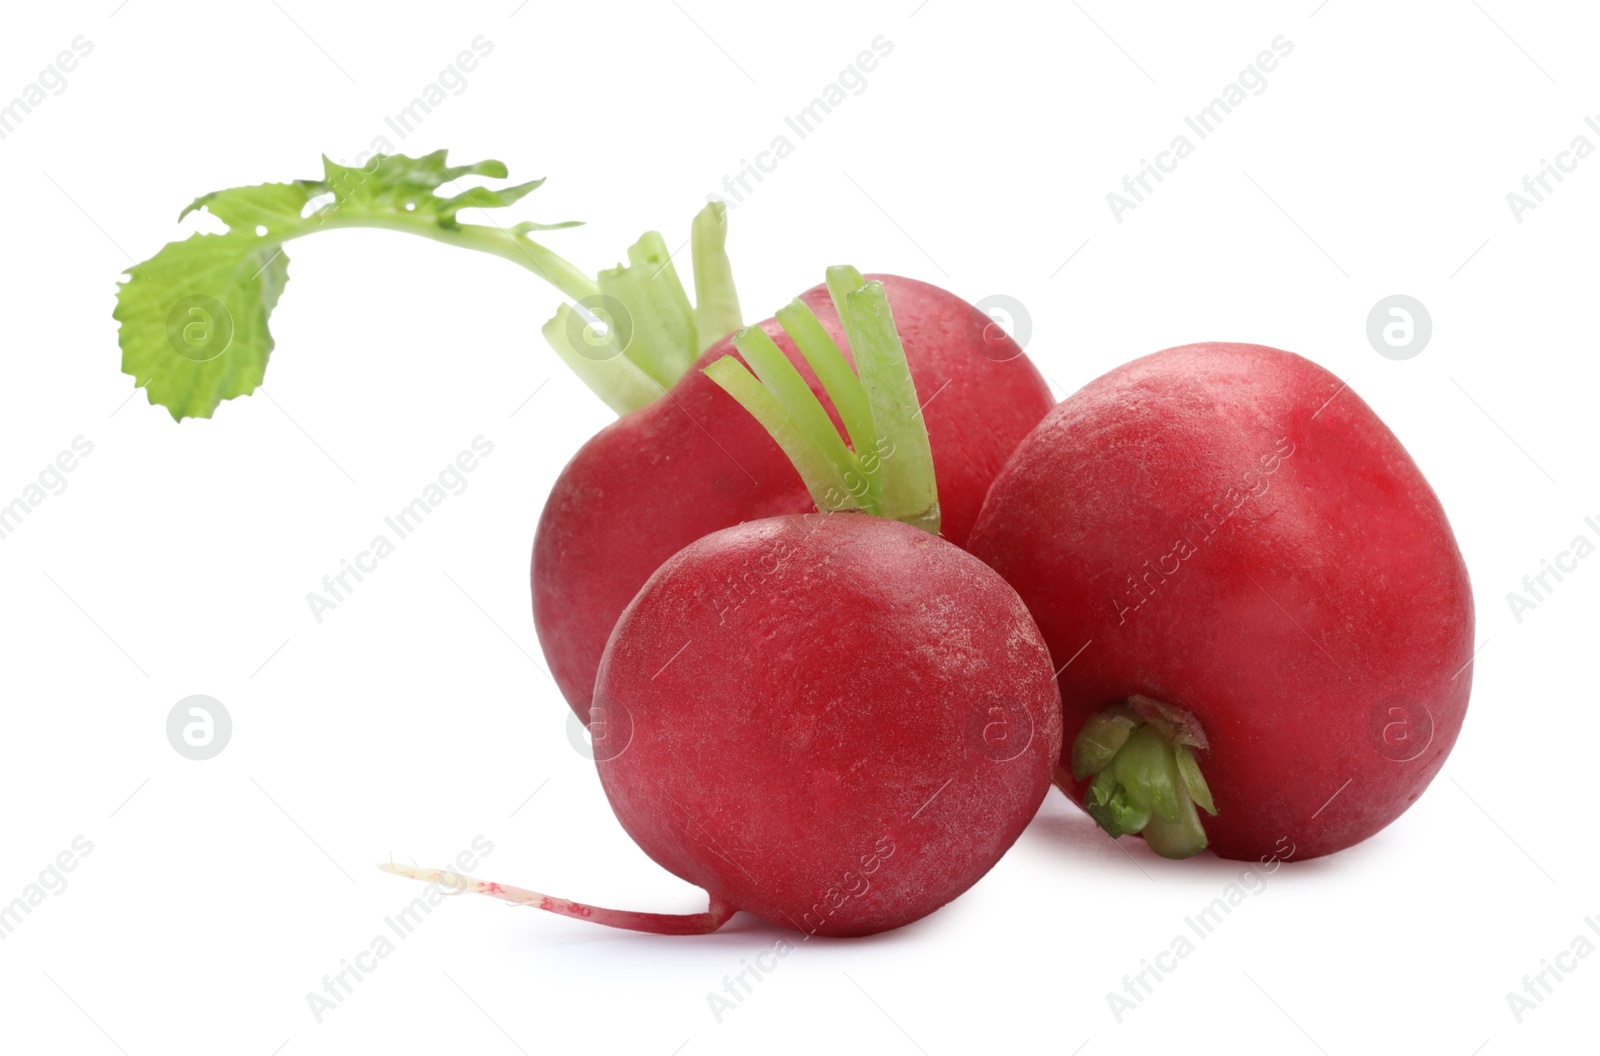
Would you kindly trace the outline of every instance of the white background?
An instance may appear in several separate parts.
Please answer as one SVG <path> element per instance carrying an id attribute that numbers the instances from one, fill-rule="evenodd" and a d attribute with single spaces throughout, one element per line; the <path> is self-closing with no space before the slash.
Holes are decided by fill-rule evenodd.
<path id="1" fill-rule="evenodd" d="M 1594 836 L 1596 558 L 1517 622 L 1505 597 L 1600 517 L 1595 475 L 1595 249 L 1600 160 L 1587 160 L 1519 224 L 1505 198 L 1600 114 L 1595 12 L 1576 5 L 1459 2 L 1191 5 L 822 2 L 778 10 L 714 0 L 648 3 L 218 4 L 107 1 L 8 8 L 0 38 L 0 97 L 9 98 L 82 33 L 95 50 L 0 146 L 1 267 L 0 503 L 11 501 L 79 434 L 95 450 L 0 547 L 5 652 L 0 903 L 15 897 L 79 834 L 94 850 L 0 945 L 6 1047 L 79 1053 L 620 1052 L 1110 1053 L 1192 1051 L 1546 1053 L 1593 1047 L 1600 957 L 1587 958 L 1518 1024 L 1506 998 L 1600 916 Z M 551 177 L 514 218 L 591 222 L 545 241 L 588 269 L 608 265 L 651 226 L 677 247 L 696 208 L 881 33 L 894 51 L 732 214 L 730 247 L 748 319 L 768 313 L 841 262 L 933 280 L 972 300 L 1003 293 L 1027 305 L 1030 353 L 1063 394 L 1135 355 L 1201 339 L 1249 340 L 1297 350 L 1349 380 L 1408 446 L 1449 511 L 1477 590 L 1479 653 L 1465 731 L 1441 777 L 1405 817 L 1363 846 L 1277 872 L 1119 1023 L 1106 1001 L 1242 871 L 1238 862 L 1156 860 L 1133 840 L 1113 845 L 1055 792 L 1012 853 L 969 894 L 922 923 L 868 940 L 805 943 L 718 1024 L 705 996 L 783 933 L 745 916 L 711 938 L 630 935 L 471 898 L 444 905 L 318 1024 L 305 1000 L 418 892 L 372 867 L 392 855 L 442 865 L 481 833 L 494 843 L 481 874 L 605 905 L 688 913 L 705 902 L 632 847 L 566 732 L 567 706 L 537 666 L 526 573 L 532 533 L 551 480 L 609 413 L 555 362 L 536 334 L 559 297 L 508 263 L 390 233 L 341 231 L 295 243 L 265 391 L 178 426 L 121 376 L 112 309 L 117 272 L 181 235 L 176 212 L 205 190 L 319 174 L 319 153 L 350 160 L 478 34 L 495 50 L 397 150 L 505 159 L 514 178 Z M 481 433 L 495 453 L 347 602 L 316 624 L 305 596 Z M 1281 33 L 1294 52 L 1142 205 L 1115 221 L 1105 198 Z M 1404 363 L 1379 357 L 1364 335 L 1369 308 L 1394 292 L 1420 298 L 1434 319 L 1431 344 Z M 196 692 L 224 701 L 235 729 L 219 757 L 194 763 L 168 745 L 167 712 Z"/>

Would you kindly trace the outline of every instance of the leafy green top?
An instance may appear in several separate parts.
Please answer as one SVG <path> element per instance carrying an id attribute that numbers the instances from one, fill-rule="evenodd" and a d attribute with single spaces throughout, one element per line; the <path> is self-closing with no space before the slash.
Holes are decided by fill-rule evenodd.
<path id="1" fill-rule="evenodd" d="M 436 192 L 443 185 L 470 175 L 504 179 L 507 169 L 499 160 L 449 167 L 443 150 L 419 157 L 377 155 L 362 167 L 346 167 L 324 158 L 324 178 L 232 188 L 200 196 L 178 218 L 203 208 L 229 227 L 224 234 L 199 234 L 167 245 L 151 259 L 130 269 L 118 292 L 114 317 L 121 323 L 122 370 L 177 419 L 210 416 L 221 401 L 252 392 L 261 381 L 274 343 L 267 322 L 289 278 L 284 242 L 319 231 L 345 227 L 373 227 L 404 231 L 505 257 L 541 275 L 572 298 L 592 297 L 599 289 L 586 275 L 526 236 L 529 232 L 573 226 L 574 222 L 554 224 L 522 223 L 510 228 L 461 224 L 456 217 L 461 208 L 497 208 L 511 205 L 541 185 L 542 179 L 499 189 L 472 187 L 445 198 Z"/>
<path id="2" fill-rule="evenodd" d="M 274 342 L 267 323 L 288 279 L 284 242 L 319 231 L 347 227 L 369 227 L 406 232 L 502 257 L 535 273 L 572 299 L 542 329 L 546 340 L 582 381 L 621 415 L 650 403 L 683 374 L 701 352 L 740 326 L 739 306 L 725 249 L 726 209 L 720 202 L 707 205 L 694 219 L 690 240 L 698 304 L 691 305 L 660 234 L 648 231 L 628 252 L 628 264 L 601 271 L 594 279 L 528 236 L 532 232 L 569 227 L 575 223 L 518 223 L 510 227 L 460 224 L 460 209 L 507 207 L 539 187 L 543 179 L 498 189 L 472 187 L 445 198 L 438 188 L 468 175 L 504 179 L 507 170 L 499 160 L 449 167 L 444 150 L 420 157 L 378 155 L 357 169 L 323 159 L 324 178 L 233 188 L 198 197 L 178 217 L 203 208 L 229 226 L 224 234 L 201 234 L 167 245 L 154 258 L 132 268 L 116 299 L 123 370 L 175 419 L 210 416 L 221 401 L 250 393 L 261 383 Z"/>

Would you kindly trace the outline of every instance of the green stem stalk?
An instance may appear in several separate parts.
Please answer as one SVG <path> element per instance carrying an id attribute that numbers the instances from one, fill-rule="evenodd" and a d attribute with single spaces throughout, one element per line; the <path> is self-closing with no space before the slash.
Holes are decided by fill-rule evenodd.
<path id="1" fill-rule="evenodd" d="M 603 271 L 593 280 L 557 253 L 517 232 L 484 225 L 445 226 L 414 220 L 404 213 L 343 215 L 332 209 L 321 223 L 284 235 L 284 242 L 322 229 L 369 228 L 398 231 L 505 259 L 533 273 L 567 295 L 608 327 L 603 337 L 568 304 L 540 329 L 547 343 L 573 372 L 620 417 L 653 402 L 689 368 L 698 353 L 696 318 L 661 235 L 649 231 L 628 250 L 629 264 Z M 724 279 L 708 276 L 706 286 L 719 291 L 721 320 L 738 309 L 726 256 L 722 256 Z"/>
<path id="2" fill-rule="evenodd" d="M 844 422 L 852 447 L 848 448 L 814 392 L 768 334 L 756 326 L 737 333 L 733 342 L 750 367 L 727 355 L 706 367 L 704 372 L 757 418 L 783 449 L 822 511 L 856 510 L 900 520 L 937 535 L 940 521 L 934 466 L 914 386 L 882 283 L 865 281 L 853 267 L 829 268 L 828 282 L 855 361 L 855 371 L 810 309 L 797 300 L 777 313 L 778 320 L 810 366 Z"/>
<path id="3" fill-rule="evenodd" d="M 435 241 L 500 257 L 527 269 L 573 299 L 581 300 L 599 293 L 599 285 L 579 268 L 546 247 L 522 235 L 494 226 L 465 224 L 451 228 L 412 219 L 400 211 L 391 216 L 368 214 L 343 216 L 338 210 L 332 210 L 318 223 L 284 235 L 282 240 L 287 241 L 323 230 L 342 228 L 371 228 L 397 231 L 421 236 Z"/>
<path id="4" fill-rule="evenodd" d="M 699 340 L 697 353 L 701 353 L 742 326 L 742 318 L 736 289 L 733 281 L 731 263 L 725 251 L 727 229 L 726 204 L 712 201 L 696 215 L 691 226 L 691 256 L 695 287 L 695 324 Z"/>

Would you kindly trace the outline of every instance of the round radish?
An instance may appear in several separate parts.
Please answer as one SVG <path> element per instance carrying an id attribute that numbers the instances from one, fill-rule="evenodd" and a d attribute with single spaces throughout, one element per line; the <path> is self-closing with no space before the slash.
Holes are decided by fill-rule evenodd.
<path id="1" fill-rule="evenodd" d="M 632 739 L 619 751 L 603 742 L 597 753 L 601 781 L 623 827 L 654 860 L 719 900 L 803 931 L 851 936 L 898 927 L 934 910 L 974 884 L 1015 841 L 1046 793 L 1059 744 L 1059 706 L 1047 650 L 1016 592 L 973 556 L 917 528 L 876 517 L 842 513 L 770 518 L 713 533 L 668 560 L 620 619 L 600 671 L 595 710 Z M 725 582 L 756 571 L 751 593 L 726 619 L 718 619 Z"/>
<path id="2" fill-rule="evenodd" d="M 835 268 L 828 284 L 859 372 L 810 313 L 787 317 L 794 345 L 829 393 L 853 445 L 848 446 L 804 377 L 766 330 L 749 327 L 733 339 L 743 361 L 727 355 L 705 369 L 708 377 L 771 433 L 821 513 L 772 517 L 718 530 L 688 545 L 657 569 L 616 622 L 599 668 L 591 728 L 601 782 L 623 827 L 656 862 L 709 893 L 707 912 L 678 916 L 607 910 L 464 877 L 455 887 L 619 927 L 678 934 L 714 931 L 739 909 L 811 934 L 865 935 L 914 922 L 959 895 L 988 871 L 1026 826 L 1048 789 L 1061 742 L 1061 710 L 1048 649 L 1017 593 L 979 560 L 938 536 L 942 509 L 927 432 L 883 283 L 865 282 L 854 269 Z M 388 866 L 403 875 L 439 880 L 439 872 Z"/>
<path id="3" fill-rule="evenodd" d="M 581 448 L 552 487 L 535 536 L 531 575 L 535 626 L 551 672 L 578 717 L 586 720 L 599 659 L 618 617 L 651 573 L 671 554 L 712 531 L 766 515 L 806 512 L 816 508 L 803 480 L 761 426 L 696 368 L 661 397 L 603 430 Z M 917 390 L 926 402 L 926 425 L 937 466 L 945 539 L 963 545 L 996 472 L 1054 402 L 1043 380 L 1018 347 L 973 306 L 936 286 L 893 276 L 874 276 L 887 290 Z M 824 395 L 823 387 L 783 327 L 819 324 L 837 342 L 843 332 L 826 287 L 819 285 L 760 326 L 799 369 L 813 392 Z M 696 364 L 700 368 L 734 351 L 731 337 L 715 344 Z M 739 576 L 732 575 L 724 598 L 730 605 L 740 596 Z"/>
<path id="4" fill-rule="evenodd" d="M 1223 857 L 1253 859 L 1291 841 L 1297 859 L 1327 854 L 1363 840 L 1396 819 L 1426 789 L 1454 743 L 1468 703 L 1474 613 L 1466 568 L 1438 500 L 1406 451 L 1374 413 L 1335 376 L 1295 354 L 1247 344 L 1202 344 L 1170 349 L 1117 368 L 1060 404 L 1018 448 L 989 495 L 968 547 L 1019 589 L 1059 664 L 1067 743 L 1057 781 L 1113 835 L 1141 832 L 1158 852 L 1178 858 L 1209 845 Z"/>

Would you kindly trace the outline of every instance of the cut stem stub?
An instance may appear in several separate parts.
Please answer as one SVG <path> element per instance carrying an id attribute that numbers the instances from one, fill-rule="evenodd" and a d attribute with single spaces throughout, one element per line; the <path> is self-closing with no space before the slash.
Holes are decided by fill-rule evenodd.
<path id="1" fill-rule="evenodd" d="M 1072 778 L 1091 781 L 1084 795 L 1084 808 L 1104 830 L 1114 837 L 1139 833 L 1154 852 L 1169 858 L 1187 858 L 1206 848 L 1208 841 L 1196 805 L 1214 817 L 1217 813 L 1194 752 L 1209 747 L 1202 730 L 1192 714 L 1151 698 L 1136 695 L 1089 718 L 1078 735 L 1072 747 Z"/>

